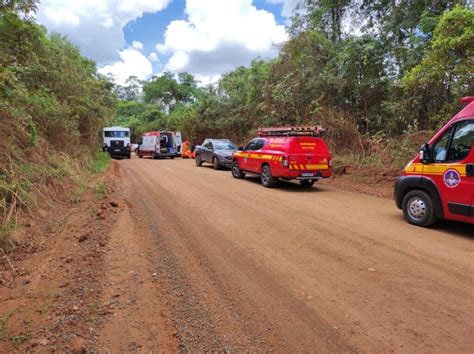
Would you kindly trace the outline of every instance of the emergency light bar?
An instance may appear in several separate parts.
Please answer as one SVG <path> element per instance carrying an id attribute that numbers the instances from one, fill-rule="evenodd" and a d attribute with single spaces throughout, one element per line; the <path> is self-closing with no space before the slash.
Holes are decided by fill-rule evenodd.
<path id="1" fill-rule="evenodd" d="M 324 136 L 326 130 L 320 126 L 296 126 L 294 127 L 278 127 L 258 128 L 258 136 L 264 137 L 265 136 Z"/>

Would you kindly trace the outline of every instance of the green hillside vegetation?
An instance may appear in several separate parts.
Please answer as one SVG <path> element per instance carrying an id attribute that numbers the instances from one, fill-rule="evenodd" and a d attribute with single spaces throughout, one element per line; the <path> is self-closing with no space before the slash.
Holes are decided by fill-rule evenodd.
<path id="1" fill-rule="evenodd" d="M 79 50 L 58 34 L 48 35 L 45 29 L 37 24 L 25 14 L 36 9 L 33 1 L 1 1 L 0 6 L 0 201 L 0 247 L 5 247 L 11 230 L 15 228 L 21 211 L 33 213 L 33 208 L 55 194 L 70 195 L 71 191 L 65 189 L 66 182 L 73 182 L 75 186 L 81 185 L 82 172 L 98 149 L 100 130 L 114 115 L 116 103 L 115 95 L 112 91 L 113 85 L 97 73 L 95 63 L 81 55 Z"/>
<path id="2" fill-rule="evenodd" d="M 165 73 L 143 82 L 131 76 L 125 86 L 113 85 L 110 78 L 99 75 L 94 62 L 82 56 L 79 50 L 60 34 L 49 34 L 29 16 L 36 11 L 36 0 L 1 0 L 0 5 L 0 202 L 0 247 L 4 247 L 11 230 L 17 227 L 20 211 L 34 213 L 34 207 L 55 195 L 70 195 L 78 201 L 85 187 L 80 170 L 97 170 L 96 165 L 105 166 L 103 157 L 93 160 L 99 148 L 101 127 L 112 123 L 131 127 L 135 143 L 143 132 L 165 129 L 182 131 L 184 137 L 197 145 L 206 137 L 227 137 L 240 144 L 254 136 L 258 126 L 321 124 L 328 129 L 328 142 L 338 165 L 372 165 L 377 173 L 396 172 L 426 139 L 460 108 L 459 98 L 473 93 L 474 10 L 464 1 L 405 0 L 396 2 L 385 0 L 305 0 L 291 20 L 288 41 L 279 47 L 277 57 L 271 60 L 256 59 L 248 67 L 240 67 L 223 75 L 216 85 L 203 86 L 189 73 Z M 67 184 L 80 187 L 72 192 L 64 189 Z M 346 28 L 349 23 L 356 25 L 352 32 Z"/>
<path id="3" fill-rule="evenodd" d="M 367 1 L 332 0 L 318 1 L 306 0 L 302 6 L 303 14 L 293 17 L 290 28 L 291 38 L 280 47 L 278 58 L 271 60 L 254 60 L 249 67 L 240 67 L 224 75 L 215 86 L 200 87 L 191 75 L 182 72 L 177 78 L 169 72 L 141 83 L 134 77 L 123 87 L 116 87 L 119 96 L 117 122 L 133 128 L 135 140 L 145 131 L 159 129 L 180 129 L 185 137 L 196 143 L 209 136 L 230 138 L 240 143 L 253 136 L 259 126 L 306 124 L 321 124 L 328 128 L 328 139 L 333 151 L 349 163 L 355 161 L 383 164 L 399 168 L 421 143 L 460 109 L 459 98 L 473 93 L 474 10 L 464 7 L 464 1 L 401 1 L 399 5 L 387 0 Z M 348 34 L 343 29 L 345 16 L 349 16 L 358 28 L 358 34 Z"/>

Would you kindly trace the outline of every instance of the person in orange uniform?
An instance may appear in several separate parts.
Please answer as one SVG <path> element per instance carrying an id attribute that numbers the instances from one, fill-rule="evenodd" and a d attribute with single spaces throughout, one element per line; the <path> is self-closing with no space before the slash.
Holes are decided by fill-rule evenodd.
<path id="1" fill-rule="evenodd" d="M 191 143 L 187 140 L 182 144 L 182 158 L 194 158 L 193 154 L 192 147 Z"/>

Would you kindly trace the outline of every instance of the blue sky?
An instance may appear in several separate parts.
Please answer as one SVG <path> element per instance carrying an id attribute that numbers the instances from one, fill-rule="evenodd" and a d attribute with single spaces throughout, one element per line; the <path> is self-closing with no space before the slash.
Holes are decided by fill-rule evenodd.
<path id="1" fill-rule="evenodd" d="M 277 46 L 287 40 L 286 25 L 291 10 L 299 0 L 83 0 L 79 1 L 59 0 L 41 0 L 36 19 L 51 31 L 56 31 L 68 36 L 69 40 L 78 46 L 85 55 L 96 61 L 101 73 L 112 75 L 118 83 L 123 84 L 128 76 L 133 75 L 143 80 L 166 71 L 176 72 L 189 71 L 204 84 L 214 82 L 224 73 L 240 65 L 247 65 L 253 59 L 259 57 L 265 58 L 274 57 L 277 52 Z"/>

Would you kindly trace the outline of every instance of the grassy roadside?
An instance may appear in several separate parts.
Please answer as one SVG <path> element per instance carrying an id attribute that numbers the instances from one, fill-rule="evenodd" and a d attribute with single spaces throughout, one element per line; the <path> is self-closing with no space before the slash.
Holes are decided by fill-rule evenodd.
<path id="1" fill-rule="evenodd" d="M 84 194 L 90 191 L 98 195 L 106 193 L 106 185 L 104 181 L 92 185 L 95 176 L 105 172 L 109 166 L 110 158 L 107 153 L 97 152 L 96 154 L 81 160 L 76 159 L 62 153 L 52 153 L 38 162 L 11 162 L 10 166 L 2 168 L 0 172 L 0 249 L 11 249 L 13 245 L 13 235 L 20 230 L 23 224 L 28 223 L 30 219 L 35 217 L 35 211 L 43 205 L 51 205 L 54 201 L 61 200 L 77 203 L 83 200 Z"/>

